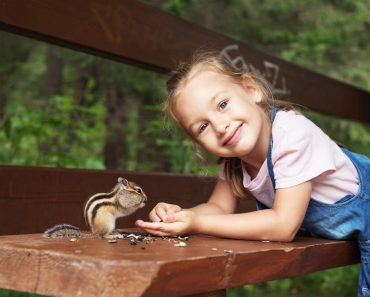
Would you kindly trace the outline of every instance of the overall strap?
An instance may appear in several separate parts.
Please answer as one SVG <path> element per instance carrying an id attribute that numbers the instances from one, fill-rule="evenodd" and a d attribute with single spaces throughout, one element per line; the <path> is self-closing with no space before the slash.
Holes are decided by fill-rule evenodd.
<path id="1" fill-rule="evenodd" d="M 269 147 L 267 155 L 267 163 L 269 175 L 272 182 L 273 188 L 275 193 L 275 179 L 273 170 L 272 157 L 271 158 L 272 152 L 273 140 L 272 135 L 272 131 L 271 133 Z M 270 118 L 271 120 L 271 127 L 272 125 L 274 120 L 278 111 L 279 111 L 279 108 L 274 108 L 271 112 Z M 257 210 L 259 210 L 268 209 L 269 208 L 257 200 L 256 201 L 256 206 Z"/>
<path id="2" fill-rule="evenodd" d="M 272 131 L 271 133 L 269 147 L 267 157 L 267 163 L 269 175 L 272 182 L 273 188 L 275 192 L 275 190 L 276 186 L 274 173 L 273 169 L 272 158 L 272 152 L 273 142 Z M 277 112 L 281 109 L 277 108 L 274 108 L 271 112 L 271 127 L 275 119 Z"/>

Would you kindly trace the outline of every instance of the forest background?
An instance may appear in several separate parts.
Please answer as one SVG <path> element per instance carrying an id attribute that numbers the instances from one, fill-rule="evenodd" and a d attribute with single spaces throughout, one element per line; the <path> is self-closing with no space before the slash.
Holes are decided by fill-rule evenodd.
<path id="1" fill-rule="evenodd" d="M 165 93 L 165 82 L 166 76 L 101 58 L 73 51 L 0 31 L 0 164 L 45 166 L 74 168 L 119 169 L 141 171 L 159 171 L 217 175 L 217 166 L 213 157 L 205 164 L 199 162 L 193 152 L 191 143 L 178 131 L 164 124 L 161 106 Z M 146 0 L 145 3 L 156 6 L 173 14 L 249 44 L 268 53 L 361 88 L 370 91 L 370 0 L 225 0 L 221 1 L 171 0 Z M 294 278 L 228 290 L 228 297 L 245 296 L 356 296 L 358 265 Z M 358 152 L 370 155 L 370 126 L 321 114 L 303 108 L 303 113 L 312 119 L 333 138 Z M 0 296 L 20 296 L 20 292 L 0 291 Z"/>

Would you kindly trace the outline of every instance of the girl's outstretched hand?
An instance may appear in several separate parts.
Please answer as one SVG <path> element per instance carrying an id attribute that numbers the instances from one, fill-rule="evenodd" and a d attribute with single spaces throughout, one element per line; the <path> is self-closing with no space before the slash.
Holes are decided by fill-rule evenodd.
<path id="1" fill-rule="evenodd" d="M 180 206 L 177 205 L 160 202 L 153 209 L 149 214 L 149 217 L 150 221 L 154 222 L 158 222 L 162 221 L 164 222 L 168 222 L 169 217 L 174 213 L 182 210 Z"/>
<path id="2" fill-rule="evenodd" d="M 196 231 L 197 219 L 197 215 L 193 211 L 189 210 L 180 210 L 176 212 L 168 213 L 167 212 L 166 221 L 160 221 L 146 222 L 142 220 L 135 221 L 137 226 L 144 229 L 148 232 L 154 235 L 161 236 L 177 236 L 191 233 Z"/>

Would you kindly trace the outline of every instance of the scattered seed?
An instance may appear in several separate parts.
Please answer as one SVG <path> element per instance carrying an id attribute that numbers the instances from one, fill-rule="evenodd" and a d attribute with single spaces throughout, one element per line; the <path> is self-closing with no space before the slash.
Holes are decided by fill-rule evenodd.
<path id="1" fill-rule="evenodd" d="M 133 239 L 131 238 L 133 238 L 137 240 L 138 240 L 144 236 L 140 235 L 130 234 L 125 237 Z"/>
<path id="2" fill-rule="evenodd" d="M 117 243 L 117 240 L 115 239 L 111 239 L 106 242 L 110 243 Z"/>
<path id="3" fill-rule="evenodd" d="M 211 250 L 215 251 L 219 250 L 216 248 L 211 248 Z"/>
<path id="4" fill-rule="evenodd" d="M 233 253 L 233 250 L 224 250 L 224 253 Z"/>
<path id="5" fill-rule="evenodd" d="M 139 242 L 136 238 L 132 238 L 131 240 L 130 238 L 130 244 L 133 245 L 137 245 L 140 241 Z"/>
<path id="6" fill-rule="evenodd" d="M 178 236 L 178 239 L 182 241 L 187 241 L 189 238 L 189 236 L 183 236 L 185 237 Z"/>
<path id="7" fill-rule="evenodd" d="M 181 242 L 174 244 L 174 246 L 179 247 L 186 247 L 187 245 L 185 242 L 181 241 Z"/>
<path id="8" fill-rule="evenodd" d="M 154 238 L 150 235 L 146 236 L 143 238 L 143 241 L 147 244 L 152 243 L 154 240 Z"/>
<path id="9" fill-rule="evenodd" d="M 79 240 L 76 238 L 72 238 L 71 237 L 70 242 L 77 242 Z"/>

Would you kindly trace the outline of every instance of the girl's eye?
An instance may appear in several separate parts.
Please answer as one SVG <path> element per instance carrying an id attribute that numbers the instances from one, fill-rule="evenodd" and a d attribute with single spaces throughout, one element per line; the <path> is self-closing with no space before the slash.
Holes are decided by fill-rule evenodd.
<path id="1" fill-rule="evenodd" d="M 228 101 L 226 100 L 225 100 L 221 102 L 218 107 L 219 107 L 220 110 L 224 110 L 227 106 L 228 105 Z"/>
<path id="2" fill-rule="evenodd" d="M 207 128 L 208 124 L 209 123 L 205 123 L 201 125 L 199 129 L 199 133 L 205 132 L 203 131 Z"/>

